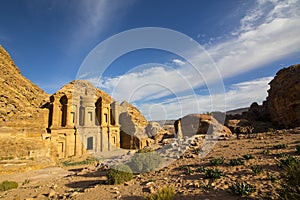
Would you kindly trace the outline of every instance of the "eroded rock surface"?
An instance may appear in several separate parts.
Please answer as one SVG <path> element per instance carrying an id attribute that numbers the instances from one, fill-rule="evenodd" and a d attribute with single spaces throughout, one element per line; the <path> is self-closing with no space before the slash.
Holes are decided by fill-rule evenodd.
<path id="1" fill-rule="evenodd" d="M 41 130 L 45 130 L 45 120 L 46 112 L 40 108 L 47 99 L 49 95 L 22 75 L 20 71 L 4 48 L 0 45 L 0 92 L 1 90 L 0 99 L 0 126 L 1 128 L 0 133 L 9 133 L 20 132 L 28 134 L 33 134 L 40 133 Z"/>
<path id="2" fill-rule="evenodd" d="M 278 71 L 274 79 L 270 83 L 270 88 L 268 92 L 267 102 L 267 106 L 272 122 L 282 127 L 288 128 L 292 128 L 300 126 L 300 64 L 296 64 L 298 65 L 293 65 L 287 68 L 282 69 Z"/>

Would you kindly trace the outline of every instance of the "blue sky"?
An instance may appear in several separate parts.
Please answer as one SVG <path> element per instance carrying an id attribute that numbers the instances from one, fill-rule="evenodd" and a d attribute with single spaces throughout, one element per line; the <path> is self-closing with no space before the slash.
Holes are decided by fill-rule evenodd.
<path id="1" fill-rule="evenodd" d="M 298 0 L 283 1 L 249 0 L 226 0 L 222 1 L 200 0 L 167 0 L 163 1 L 155 0 L 89 0 L 83 1 L 51 0 L 2 0 L 0 8 L 0 44 L 10 53 L 16 64 L 24 75 L 47 92 L 51 94 L 67 83 L 75 79 L 81 65 L 90 52 L 100 43 L 116 34 L 127 30 L 144 27 L 159 27 L 174 30 L 184 34 L 200 44 L 213 61 L 221 75 L 225 90 L 222 94 L 211 94 L 205 80 L 214 80 L 213 74 L 206 72 L 200 80 L 189 75 L 189 64 L 185 59 L 173 53 L 155 49 L 145 49 L 134 51 L 122 56 L 114 61 L 100 78 L 100 83 L 96 84 L 119 101 L 128 100 L 139 108 L 148 119 L 164 119 L 177 118 L 189 113 L 198 113 L 215 110 L 228 110 L 248 106 L 254 101 L 261 103 L 267 96 L 268 83 L 279 69 L 299 62 L 300 54 L 300 4 Z M 212 104 L 212 98 L 221 99 L 222 95 L 226 97 L 226 107 Z M 186 89 L 178 79 L 178 74 L 183 75 L 191 87 Z M 137 88 L 148 81 L 160 83 Z"/>

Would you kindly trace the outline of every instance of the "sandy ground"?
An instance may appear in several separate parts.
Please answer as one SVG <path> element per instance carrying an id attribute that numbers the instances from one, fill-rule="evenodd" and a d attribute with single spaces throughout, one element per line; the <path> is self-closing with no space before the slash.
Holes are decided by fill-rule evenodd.
<path id="1" fill-rule="evenodd" d="M 89 166 L 81 166 L 63 169 L 58 167 L 53 167 L 8 175 L 0 175 L 0 181 L 7 180 L 13 180 L 19 182 L 19 188 L 12 190 L 0 193 L 0 199 L 75 199 L 79 200 L 87 199 L 91 200 L 95 199 L 129 199 L 127 200 L 143 199 L 146 195 L 156 191 L 165 186 L 170 186 L 174 188 L 176 193 L 175 199 L 259 199 L 274 198 L 274 192 L 279 186 L 281 169 L 277 165 L 279 159 L 278 154 L 297 156 L 295 153 L 295 148 L 300 139 L 300 132 L 292 134 L 283 131 L 278 133 L 259 134 L 252 138 L 243 138 L 238 140 L 234 137 L 224 140 L 218 141 L 213 150 L 204 158 L 200 159 L 197 155 L 193 153 L 193 148 L 199 147 L 192 147 L 185 153 L 183 157 L 177 160 L 167 167 L 154 172 L 140 174 L 136 175 L 134 179 L 124 184 L 118 185 L 105 185 L 106 170 L 97 170 L 93 165 Z M 238 181 L 246 181 L 251 184 L 256 186 L 256 191 L 248 197 L 233 196 L 228 187 Z M 216 168 L 222 171 L 224 175 L 219 179 L 213 180 L 204 178 L 204 174 L 199 172 L 194 172 L 190 174 L 186 174 L 182 166 L 189 166 L 190 170 L 195 170 L 200 166 L 204 166 L 208 168 Z M 246 160 L 244 165 L 234 166 L 229 166 L 229 160 L 235 158 L 239 158 L 247 154 L 252 154 L 254 159 Z M 225 157 L 225 163 L 219 166 L 211 166 L 210 160 L 217 157 Z M 257 175 L 252 172 L 250 167 L 257 164 L 263 168 L 263 172 Z M 286 144 L 289 146 L 285 149 L 275 149 L 273 145 Z M 278 180 L 270 180 L 270 176 L 276 177 Z M 263 151 L 269 149 L 269 154 L 264 154 Z"/>

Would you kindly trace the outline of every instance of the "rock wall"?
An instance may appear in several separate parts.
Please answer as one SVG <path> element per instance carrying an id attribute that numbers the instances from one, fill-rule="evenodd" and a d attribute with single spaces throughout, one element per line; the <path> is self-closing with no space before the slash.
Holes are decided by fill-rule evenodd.
<path id="1" fill-rule="evenodd" d="M 23 133 L 29 135 L 41 134 L 41 132 L 45 131 L 46 126 L 45 122 L 47 114 L 47 111 L 40 108 L 46 101 L 49 95 L 22 75 L 20 71 L 4 48 L 0 46 L 0 116 L 0 134 Z"/>
<path id="2" fill-rule="evenodd" d="M 278 71 L 274 79 L 270 83 L 270 89 L 268 90 L 268 94 L 266 106 L 272 122 L 276 126 L 280 128 L 292 128 L 300 126 L 300 64 L 296 64 Z"/>

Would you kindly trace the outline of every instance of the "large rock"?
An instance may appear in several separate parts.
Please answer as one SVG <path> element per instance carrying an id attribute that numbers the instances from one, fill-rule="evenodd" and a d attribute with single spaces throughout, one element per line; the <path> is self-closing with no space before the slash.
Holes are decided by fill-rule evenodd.
<path id="1" fill-rule="evenodd" d="M 0 133 L 6 133 L 4 132 L 14 133 L 39 134 L 46 130 L 46 125 L 45 121 L 48 112 L 40 108 L 46 101 L 49 96 L 41 89 L 26 78 L 21 74 L 19 69 L 14 63 L 10 56 L 4 49 L 1 45 L 0 48 L 0 92 L 1 90 L 0 99 Z"/>
<path id="2" fill-rule="evenodd" d="M 273 123 L 275 125 L 282 128 L 292 128 L 300 126 L 300 64 L 296 64 L 278 71 L 274 79 L 270 83 L 270 89 L 268 90 L 267 105 L 267 109 L 270 115 L 271 120 Z"/>
<path id="3" fill-rule="evenodd" d="M 229 128 L 219 123 L 213 116 L 204 114 L 191 114 L 183 117 L 175 121 L 174 125 L 176 133 L 180 135 L 180 129 L 183 137 L 188 136 L 186 137 L 191 137 L 197 134 L 217 133 L 220 136 L 228 136 L 232 134 Z"/>

